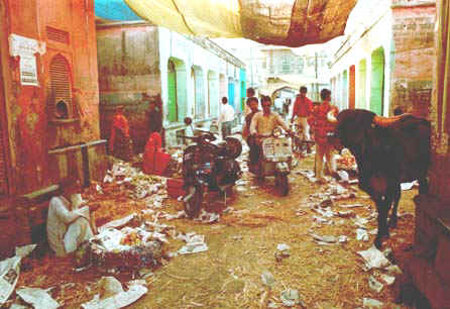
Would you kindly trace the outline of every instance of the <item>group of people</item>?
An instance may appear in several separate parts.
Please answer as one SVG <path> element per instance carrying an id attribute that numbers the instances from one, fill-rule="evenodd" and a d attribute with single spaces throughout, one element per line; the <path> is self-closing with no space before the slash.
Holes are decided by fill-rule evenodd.
<path id="1" fill-rule="evenodd" d="M 332 147 L 328 141 L 328 134 L 334 130 L 333 125 L 327 121 L 330 112 L 336 116 L 338 112 L 338 108 L 331 104 L 331 91 L 327 89 L 323 89 L 320 94 L 322 102 L 315 107 L 312 102 L 307 96 L 307 88 L 302 86 L 299 93 L 296 98 L 291 119 L 292 124 L 295 120 L 300 128 L 300 138 L 306 141 L 311 141 L 310 129 L 312 129 L 316 146 L 315 167 L 315 177 L 320 181 L 324 180 L 325 173 L 332 174 L 333 170 L 331 164 Z M 294 134 L 289 127 L 279 114 L 271 109 L 272 105 L 271 98 L 267 96 L 262 97 L 261 102 L 262 111 L 259 110 L 259 102 L 258 98 L 254 96 L 255 92 L 251 87 L 247 91 L 247 98 L 245 111 L 246 115 L 243 130 L 243 136 L 250 148 L 249 160 L 251 164 L 255 163 L 260 159 L 261 151 L 261 139 L 265 137 L 270 136 L 275 128 L 280 126 L 289 134 Z M 324 158 L 326 161 L 326 171 L 324 168 Z"/>

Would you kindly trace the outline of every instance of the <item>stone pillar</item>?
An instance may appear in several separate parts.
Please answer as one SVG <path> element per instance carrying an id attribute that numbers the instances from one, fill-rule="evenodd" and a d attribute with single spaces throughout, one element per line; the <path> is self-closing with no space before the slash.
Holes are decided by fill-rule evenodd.
<path id="1" fill-rule="evenodd" d="M 408 262 L 408 272 L 417 288 L 426 296 L 433 308 L 450 308 L 450 264 L 448 260 L 450 253 L 450 152 L 449 146 L 450 118 L 450 51 L 449 26 L 450 4 L 449 0 L 437 0 L 438 14 L 436 44 L 436 63 L 434 69 L 433 91 L 430 111 L 432 132 L 431 151 L 431 166 L 429 171 L 430 189 L 428 195 L 418 196 L 415 200 L 416 206 L 415 255 Z"/>

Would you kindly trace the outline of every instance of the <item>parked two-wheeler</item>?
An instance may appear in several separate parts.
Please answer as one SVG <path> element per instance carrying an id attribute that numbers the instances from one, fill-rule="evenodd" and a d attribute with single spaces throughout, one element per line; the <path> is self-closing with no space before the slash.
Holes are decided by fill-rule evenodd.
<path id="1" fill-rule="evenodd" d="M 255 163 L 249 163 L 249 171 L 254 174 L 260 179 L 264 179 L 267 176 L 275 176 L 275 184 L 277 189 L 281 196 L 286 196 L 289 192 L 288 174 L 291 172 L 292 156 L 293 158 L 292 152 L 291 141 L 287 134 L 283 134 L 279 128 L 276 128 L 270 137 L 255 137 L 260 139 L 261 145 L 261 150 L 260 159 Z"/>
<path id="2" fill-rule="evenodd" d="M 185 150 L 183 154 L 183 170 L 184 186 L 186 193 L 183 199 L 185 207 L 185 211 L 189 218 L 196 218 L 200 213 L 205 195 L 210 191 L 218 191 L 223 193 L 233 186 L 240 177 L 241 173 L 240 167 L 236 159 L 240 154 L 242 150 L 241 142 L 237 139 L 232 137 L 227 137 L 223 142 L 215 143 L 217 138 L 212 132 L 204 130 L 195 130 L 198 134 L 192 137 L 184 137 L 192 140 L 193 144 L 189 145 Z"/>

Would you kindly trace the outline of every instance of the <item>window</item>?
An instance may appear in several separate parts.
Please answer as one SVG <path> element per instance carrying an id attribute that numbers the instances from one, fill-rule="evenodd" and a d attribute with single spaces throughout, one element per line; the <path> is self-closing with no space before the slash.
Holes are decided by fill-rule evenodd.
<path id="1" fill-rule="evenodd" d="M 75 118 L 75 111 L 72 103 L 71 82 L 70 83 L 69 66 L 67 60 L 61 55 L 56 55 L 52 60 L 50 66 L 50 96 L 48 102 L 48 109 L 47 111 L 51 119 L 59 118 L 60 120 L 64 115 L 64 118 Z M 60 113 L 63 112 L 63 115 Z"/>

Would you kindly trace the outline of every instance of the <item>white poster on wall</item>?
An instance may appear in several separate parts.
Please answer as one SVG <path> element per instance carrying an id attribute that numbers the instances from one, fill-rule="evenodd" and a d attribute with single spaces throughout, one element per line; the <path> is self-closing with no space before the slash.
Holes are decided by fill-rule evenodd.
<path id="1" fill-rule="evenodd" d="M 36 60 L 36 58 L 33 54 L 32 56 L 26 55 L 22 55 L 20 58 L 20 77 L 21 83 L 22 85 L 26 85 L 39 86 L 37 75 Z"/>
<path id="2" fill-rule="evenodd" d="M 10 48 L 10 55 L 14 57 L 19 56 L 20 58 L 20 79 L 22 85 L 26 85 L 39 86 L 37 74 L 36 53 L 43 54 L 46 52 L 46 47 L 45 42 L 42 42 L 15 34 L 11 34 L 9 38 Z"/>

